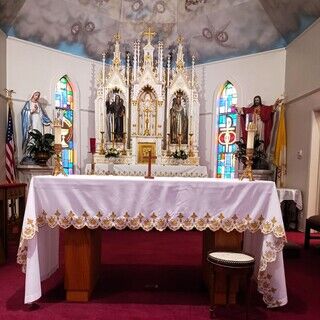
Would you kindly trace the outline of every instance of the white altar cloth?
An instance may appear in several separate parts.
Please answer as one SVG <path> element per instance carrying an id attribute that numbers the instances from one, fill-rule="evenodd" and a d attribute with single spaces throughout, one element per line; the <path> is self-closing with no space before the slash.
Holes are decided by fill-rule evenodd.
<path id="1" fill-rule="evenodd" d="M 277 191 L 280 203 L 286 200 L 290 200 L 294 201 L 298 210 L 302 210 L 303 209 L 302 196 L 301 191 L 297 189 L 282 188 L 278 188 Z"/>
<path id="2" fill-rule="evenodd" d="M 263 295 L 263 299 L 269 307 L 281 306 L 287 303 L 287 296 L 282 251 L 286 239 L 278 197 L 274 183 L 269 181 L 245 181 L 202 178 L 156 178 L 152 180 L 136 177 L 90 176 L 76 176 L 41 176 L 33 177 L 30 185 L 17 260 L 23 265 L 26 272 L 25 293 L 25 303 L 33 302 L 41 297 L 41 282 L 57 270 L 59 263 L 58 227 L 67 228 L 71 226 L 78 228 L 88 227 L 93 229 L 99 227 L 106 229 L 114 228 L 121 229 L 125 228 L 150 230 L 154 228 L 161 231 L 167 228 L 174 230 L 181 229 L 190 230 L 194 228 L 198 230 L 210 229 L 214 231 L 222 229 L 228 232 L 235 230 L 245 233 L 244 250 L 254 255 L 256 259 L 255 274 L 259 290 Z"/>
<path id="3" fill-rule="evenodd" d="M 153 164 L 151 168 L 152 174 L 153 176 L 162 177 L 208 177 L 206 166 L 176 165 L 159 165 Z M 148 164 L 110 164 L 96 163 L 95 168 L 94 174 L 99 175 L 141 176 L 145 176 L 147 173 Z M 87 164 L 85 170 L 85 174 L 92 174 L 91 164 Z"/>

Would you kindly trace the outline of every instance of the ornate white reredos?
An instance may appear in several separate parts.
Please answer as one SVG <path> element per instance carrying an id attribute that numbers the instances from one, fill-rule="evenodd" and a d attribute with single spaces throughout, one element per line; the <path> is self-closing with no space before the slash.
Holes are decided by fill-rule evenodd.
<path id="1" fill-rule="evenodd" d="M 105 157 L 106 154 L 110 155 L 110 149 L 116 149 L 119 156 L 114 159 L 115 163 L 138 164 L 150 148 L 157 155 L 156 164 L 174 164 L 181 163 L 191 165 L 199 165 L 198 147 L 199 135 L 199 110 L 198 91 L 195 76 L 194 58 L 192 58 L 191 70 L 187 70 L 185 66 L 182 37 L 178 38 L 178 48 L 175 64 L 171 64 L 171 58 L 169 55 L 164 68 L 163 44 L 160 40 L 155 47 L 152 43 L 152 39 L 156 34 L 149 29 L 142 34 L 147 38 L 146 43 L 142 43 L 138 40 L 134 42 L 132 58 L 128 52 L 125 63 L 121 63 L 120 34 L 114 35 L 115 47 L 111 66 L 106 67 L 105 53 L 103 54 L 101 75 L 97 82 L 97 96 L 95 102 L 95 133 L 97 144 L 97 153 L 94 161 L 107 163 L 114 162 L 112 157 Z M 172 157 L 172 153 L 179 150 L 188 155 L 187 159 L 182 161 Z M 157 49 L 157 58 L 154 56 Z"/>

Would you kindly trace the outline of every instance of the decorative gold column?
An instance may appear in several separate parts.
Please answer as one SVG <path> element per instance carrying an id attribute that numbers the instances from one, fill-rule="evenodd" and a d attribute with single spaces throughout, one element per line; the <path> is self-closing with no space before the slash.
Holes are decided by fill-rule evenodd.
<path id="1" fill-rule="evenodd" d="M 55 156 L 54 163 L 53 176 L 57 176 L 57 175 L 61 174 L 65 176 L 67 176 L 67 175 L 64 170 L 62 164 L 62 159 L 61 155 L 62 149 L 62 145 L 60 144 L 55 144 L 54 147 Z"/>
<path id="2" fill-rule="evenodd" d="M 240 178 L 240 180 L 244 180 L 242 179 L 247 178 L 250 180 L 248 181 L 254 181 L 254 179 L 252 171 L 252 167 L 253 161 L 252 162 L 254 149 L 248 149 L 247 147 L 246 152 L 246 166 L 244 171 Z"/>
<path id="3" fill-rule="evenodd" d="M 123 150 L 121 152 L 122 155 L 127 155 L 126 146 L 126 132 L 123 132 Z"/>
<path id="4" fill-rule="evenodd" d="M 192 136 L 193 138 L 193 133 L 190 133 L 189 136 L 190 136 L 189 141 L 189 151 L 188 156 L 190 157 L 194 157 L 193 147 L 193 143 Z"/>
<path id="5" fill-rule="evenodd" d="M 94 175 L 95 173 L 95 166 L 94 157 L 94 153 L 92 153 L 91 164 L 91 175 Z"/>
<path id="6" fill-rule="evenodd" d="M 61 154 L 62 150 L 61 135 L 62 119 L 56 118 L 53 123 L 54 127 L 54 151 L 55 155 L 54 162 L 54 167 L 52 175 L 56 176 L 60 174 L 67 176 L 63 168 L 61 160 L 62 160 Z"/>
<path id="7" fill-rule="evenodd" d="M 101 138 L 100 142 L 99 153 L 100 155 L 104 155 L 106 151 L 105 152 L 104 143 L 104 131 L 99 132 L 101 133 Z"/>
<path id="8" fill-rule="evenodd" d="M 112 138 L 112 147 L 114 150 L 115 146 L 115 132 L 113 131 L 111 132 Z"/>
<path id="9" fill-rule="evenodd" d="M 170 153 L 170 133 L 167 133 L 167 147 L 166 145 L 167 149 L 167 156 L 168 156 L 172 155 Z"/>
<path id="10" fill-rule="evenodd" d="M 180 133 L 178 133 L 178 151 L 180 151 L 181 147 L 182 134 Z"/>

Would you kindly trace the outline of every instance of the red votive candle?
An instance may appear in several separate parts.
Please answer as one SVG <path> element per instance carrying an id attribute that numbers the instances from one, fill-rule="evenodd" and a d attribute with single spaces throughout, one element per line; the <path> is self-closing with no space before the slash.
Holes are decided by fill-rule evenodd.
<path id="1" fill-rule="evenodd" d="M 91 153 L 95 153 L 96 151 L 96 139 L 94 138 L 90 138 L 90 151 Z"/>

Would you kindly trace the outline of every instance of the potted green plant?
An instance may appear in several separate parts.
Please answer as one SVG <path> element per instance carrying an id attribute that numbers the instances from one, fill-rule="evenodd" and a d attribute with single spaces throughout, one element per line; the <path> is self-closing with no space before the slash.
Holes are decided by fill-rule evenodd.
<path id="1" fill-rule="evenodd" d="M 259 135 L 256 135 L 254 141 L 253 163 L 252 168 L 254 170 L 269 170 L 269 164 L 267 160 L 267 155 L 263 147 L 264 141 L 259 139 Z M 245 167 L 246 163 L 246 144 L 242 138 L 240 138 L 240 140 L 235 142 L 237 146 L 237 150 L 234 154 L 237 160 L 241 162 Z"/>
<path id="2" fill-rule="evenodd" d="M 43 134 L 38 130 L 34 129 L 29 132 L 29 139 L 27 144 L 26 151 L 29 156 L 36 161 L 36 163 L 42 166 L 45 166 L 47 162 L 54 153 L 54 135 L 49 133 Z"/>

